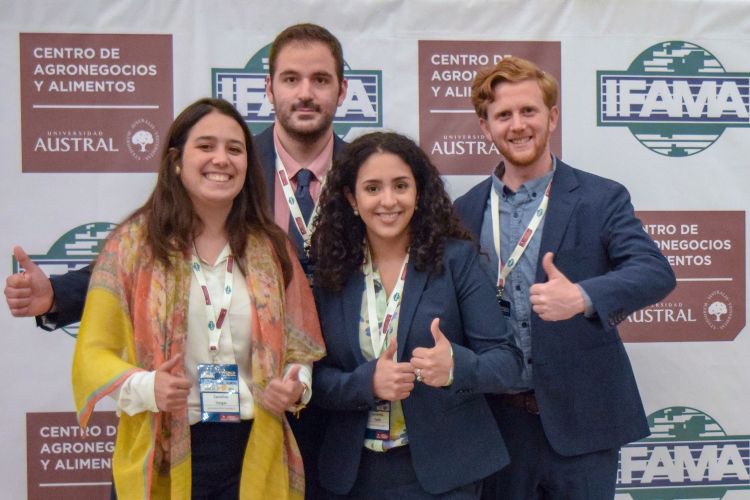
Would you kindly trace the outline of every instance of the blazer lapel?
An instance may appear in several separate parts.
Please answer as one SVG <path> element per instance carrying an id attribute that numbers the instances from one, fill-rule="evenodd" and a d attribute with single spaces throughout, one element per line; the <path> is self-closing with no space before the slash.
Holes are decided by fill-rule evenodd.
<path id="1" fill-rule="evenodd" d="M 338 135 L 334 133 L 333 157 L 334 160 L 341 154 L 347 143 L 341 139 Z"/>
<path id="2" fill-rule="evenodd" d="M 468 230 L 476 237 L 477 242 L 480 238 L 486 205 L 492 188 L 492 178 L 491 176 L 478 184 L 475 191 L 469 193 L 470 198 L 465 201 L 466 213 L 463 214 L 462 221 Z"/>
<path id="3" fill-rule="evenodd" d="M 411 324 L 423 291 L 426 285 L 428 273 L 415 270 L 410 258 L 399 314 L 398 325 L 398 360 L 403 359 L 407 336 L 411 328 Z"/>
<path id="4" fill-rule="evenodd" d="M 350 278 L 342 291 L 343 321 L 343 333 L 347 339 L 358 364 L 362 364 L 367 362 L 361 351 L 359 339 L 360 316 L 364 286 L 364 276 L 358 269 Z"/>
<path id="5" fill-rule="evenodd" d="M 578 200 L 578 196 L 573 192 L 579 187 L 571 167 L 558 160 L 556 169 L 553 179 L 549 202 L 542 232 L 542 238 L 537 265 L 535 282 L 546 282 L 546 275 L 541 264 L 543 256 L 548 252 L 556 253 L 562 240 Z"/>
<path id="6" fill-rule="evenodd" d="M 258 158 L 260 162 L 266 186 L 265 185 L 272 214 L 274 210 L 275 198 L 276 161 L 275 150 L 273 139 L 273 124 L 256 136 L 254 136 L 254 140 L 257 150 Z"/>

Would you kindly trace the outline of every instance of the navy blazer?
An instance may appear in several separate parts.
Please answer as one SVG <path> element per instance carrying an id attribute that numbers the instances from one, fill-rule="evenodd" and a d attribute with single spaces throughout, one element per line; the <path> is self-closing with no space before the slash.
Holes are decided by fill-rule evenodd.
<path id="1" fill-rule="evenodd" d="M 80 321 L 82 313 L 91 273 L 91 264 L 79 270 L 50 278 L 55 298 L 56 312 L 47 316 L 55 324 L 53 328 L 58 328 Z M 255 147 L 265 181 L 265 186 L 272 213 L 274 208 L 276 170 L 275 165 L 276 158 L 273 137 L 273 124 L 254 138 Z M 343 140 L 334 134 L 334 159 L 340 154 L 346 144 Z M 41 322 L 41 318 L 37 316 L 37 325 L 48 330 Z"/>
<path id="2" fill-rule="evenodd" d="M 435 388 L 419 383 L 402 403 L 413 464 L 419 482 L 426 491 L 437 494 L 480 480 L 503 467 L 509 460 L 503 441 L 483 393 L 504 391 L 518 381 L 521 368 L 521 352 L 516 346 L 497 305 L 494 288 L 486 273 L 480 267 L 477 250 L 471 242 L 450 240 L 446 245 L 443 259 L 444 273 L 436 275 L 418 271 L 409 263 L 398 323 L 398 361 L 408 361 L 415 347 L 434 347 L 430 324 L 434 317 L 440 317 L 440 328 L 452 344 L 454 356 L 454 381 L 448 388 Z M 332 411 L 319 458 L 320 481 L 325 488 L 337 494 L 347 494 L 355 482 L 363 447 L 368 411 L 374 408 L 373 378 L 376 360 L 366 361 L 359 346 L 359 324 L 365 277 L 358 270 L 349 279 L 341 291 L 336 292 L 316 287 L 315 292 L 327 354 L 315 367 L 313 383 L 313 402 Z"/>
<path id="3" fill-rule="evenodd" d="M 276 157 L 273 136 L 274 125 L 271 125 L 258 135 L 254 136 L 254 140 L 257 152 L 263 172 L 270 206 L 273 212 L 275 204 Z M 335 160 L 340 154 L 347 143 L 334 134 L 333 157 Z"/>
<path id="4" fill-rule="evenodd" d="M 579 314 L 565 321 L 547 322 L 532 312 L 531 325 L 533 360 L 533 382 L 543 427 L 550 444 L 560 454 L 570 456 L 616 447 L 649 435 L 649 429 L 630 362 L 616 326 L 634 311 L 659 301 L 673 289 L 676 283 L 672 269 L 636 217 L 627 190 L 619 183 L 573 168 L 558 160 L 543 228 L 536 277 L 538 284 L 547 280 L 541 262 L 545 253 L 554 252 L 554 264 L 573 282 L 579 284 L 591 298 L 596 313 L 591 319 Z M 457 213 L 466 226 L 478 239 L 491 186 L 491 177 L 473 188 L 454 203 Z"/>

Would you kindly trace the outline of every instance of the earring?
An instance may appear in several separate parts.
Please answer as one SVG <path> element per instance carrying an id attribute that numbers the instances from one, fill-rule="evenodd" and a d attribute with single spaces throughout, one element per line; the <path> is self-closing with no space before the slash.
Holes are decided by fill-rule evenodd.
<path id="1" fill-rule="evenodd" d="M 360 217 L 358 216 L 360 215 L 358 209 L 356 207 L 352 207 L 353 212 L 356 217 Z"/>
<path id="2" fill-rule="evenodd" d="M 180 176 L 181 172 L 181 168 L 179 164 L 175 166 L 175 174 L 176 176 Z"/>

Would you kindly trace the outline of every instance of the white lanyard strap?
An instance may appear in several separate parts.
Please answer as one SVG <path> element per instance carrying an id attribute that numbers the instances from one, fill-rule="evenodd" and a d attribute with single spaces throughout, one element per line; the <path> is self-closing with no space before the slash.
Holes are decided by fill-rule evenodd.
<path id="1" fill-rule="evenodd" d="M 295 224 L 294 225 L 302 238 L 306 249 L 309 246 L 311 237 L 313 224 L 319 212 L 319 206 L 318 201 L 316 201 L 309 221 L 306 224 L 298 204 L 285 167 L 279 155 L 276 151 L 276 160 L 275 164 L 276 170 L 286 201 Z M 325 184 L 325 176 L 321 181 L 321 191 Z"/>
<path id="2" fill-rule="evenodd" d="M 497 288 L 501 297 L 505 281 L 516 266 L 544 217 L 548 204 L 552 180 L 545 189 L 544 195 L 537 209 L 531 219 L 528 226 L 522 235 L 505 265 L 502 262 L 500 244 L 500 225 L 499 196 L 493 186 L 490 193 L 493 237 L 494 246 L 498 259 L 498 269 Z"/>
<path id="3" fill-rule="evenodd" d="M 226 318 L 231 301 L 233 291 L 232 287 L 233 283 L 233 257 L 229 254 L 227 261 L 224 284 L 224 288 L 221 300 L 221 308 L 217 319 L 210 295 L 205 276 L 203 272 L 201 263 L 194 253 L 192 256 L 192 270 L 204 295 L 206 316 L 208 320 L 207 327 L 209 335 L 209 350 L 211 354 L 218 354 L 219 342 L 223 324 Z"/>
<path id="4" fill-rule="evenodd" d="M 377 307 L 374 283 L 374 274 L 372 264 L 372 260 L 369 248 L 367 248 L 365 261 L 363 270 L 365 275 L 368 315 L 371 342 L 375 358 L 379 357 L 383 350 L 386 340 L 390 335 L 393 330 L 393 324 L 392 319 L 399 309 L 401 304 L 409 257 L 408 251 L 405 257 L 400 271 L 398 279 L 392 291 L 388 300 L 382 326 L 379 326 L 377 311 Z"/>

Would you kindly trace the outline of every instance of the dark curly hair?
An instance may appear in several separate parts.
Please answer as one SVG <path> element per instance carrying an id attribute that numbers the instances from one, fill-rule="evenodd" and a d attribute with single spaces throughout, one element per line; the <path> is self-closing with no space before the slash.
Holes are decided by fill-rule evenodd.
<path id="1" fill-rule="evenodd" d="M 365 224 L 354 212 L 346 196 L 347 192 L 354 193 L 359 169 L 374 153 L 390 153 L 399 157 L 410 167 L 416 181 L 417 193 L 417 206 L 410 223 L 410 259 L 416 270 L 439 274 L 443 272 L 442 258 L 446 240 L 450 238 L 472 240 L 471 236 L 461 225 L 456 216 L 439 172 L 415 142 L 402 135 L 390 132 L 375 132 L 361 136 L 346 147 L 333 164 L 320 197 L 320 210 L 314 226 L 311 245 L 311 256 L 316 261 L 315 284 L 328 289 L 340 290 L 353 272 L 361 267 L 364 261 Z"/>

